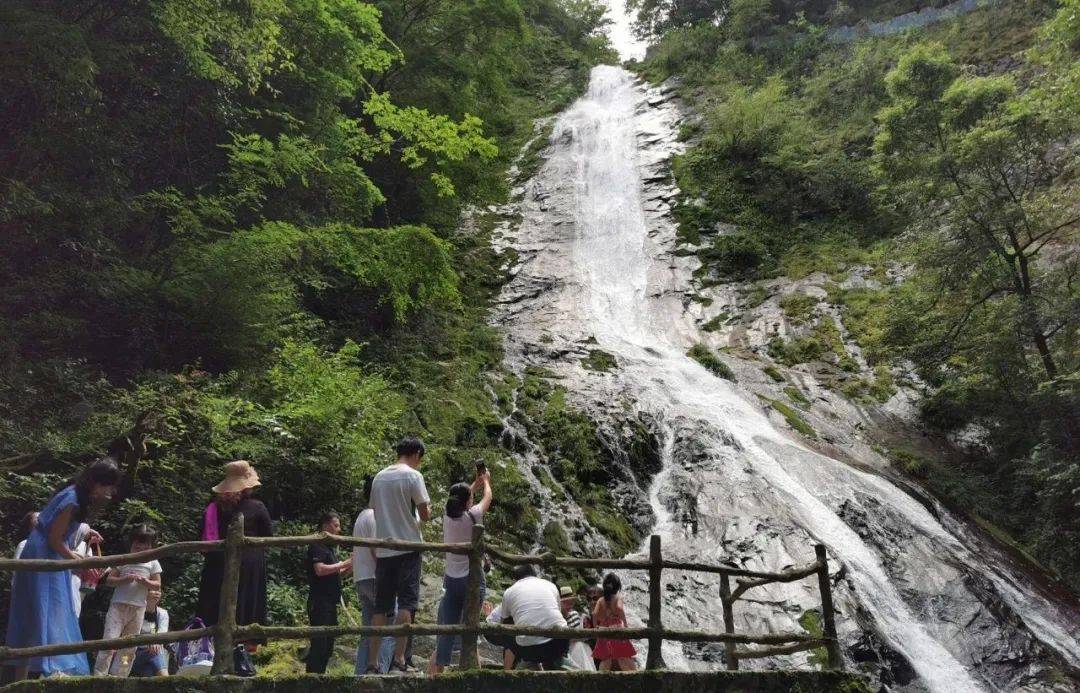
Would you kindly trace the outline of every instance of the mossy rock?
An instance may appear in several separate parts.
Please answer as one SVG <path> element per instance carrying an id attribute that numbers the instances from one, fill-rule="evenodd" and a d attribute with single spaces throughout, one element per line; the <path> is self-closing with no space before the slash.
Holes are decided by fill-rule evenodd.
<path id="1" fill-rule="evenodd" d="M 580 360 L 583 367 L 589 370 L 601 372 L 607 372 L 616 368 L 618 364 L 615 356 L 605 351 L 598 349 L 591 349 L 587 357 Z"/>
<path id="2" fill-rule="evenodd" d="M 303 675 L 277 678 L 261 677 L 174 677 L 152 678 L 77 677 L 24 681 L 4 689 L 13 693 L 304 693 L 315 690 L 325 693 L 465 693 L 471 691 L 490 693 L 532 693 L 539 690 L 548 693 L 638 693 L 642 691 L 663 691 L 667 693 L 837 693 L 871 693 L 868 684 L 856 674 L 836 671 L 777 671 L 757 672 L 743 671 L 689 672 L 647 671 L 628 673 L 499 671 L 485 670 L 479 672 L 449 673 L 433 679 L 424 677 L 369 676 L 364 677 Z"/>

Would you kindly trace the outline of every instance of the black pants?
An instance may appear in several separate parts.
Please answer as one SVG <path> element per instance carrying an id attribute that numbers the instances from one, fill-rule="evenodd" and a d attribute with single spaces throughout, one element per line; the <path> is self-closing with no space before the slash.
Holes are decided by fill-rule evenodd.
<path id="1" fill-rule="evenodd" d="M 327 665 L 334 648 L 335 638 L 312 638 L 306 662 L 306 673 L 325 673 Z M 338 625 L 338 603 L 323 599 L 309 600 L 308 607 L 309 622 L 313 626 L 319 626 Z"/>
<path id="2" fill-rule="evenodd" d="M 516 643 L 510 648 L 518 661 L 538 663 L 546 670 L 552 670 L 557 669 L 567 655 L 570 641 L 565 639 L 552 639 L 545 643 L 531 646 L 522 646 Z"/>

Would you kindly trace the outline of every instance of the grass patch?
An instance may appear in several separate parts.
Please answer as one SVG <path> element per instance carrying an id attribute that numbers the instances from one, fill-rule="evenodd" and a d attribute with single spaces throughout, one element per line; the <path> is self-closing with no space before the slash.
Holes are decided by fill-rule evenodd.
<path id="1" fill-rule="evenodd" d="M 775 382 L 784 382 L 784 377 L 774 365 L 768 365 L 763 368 L 763 372 L 772 380 Z"/>
<path id="2" fill-rule="evenodd" d="M 601 372 L 607 372 L 616 368 L 618 364 L 616 358 L 611 354 L 605 351 L 598 349 L 591 349 L 587 357 L 580 360 L 583 367 L 589 370 Z"/>
<path id="3" fill-rule="evenodd" d="M 810 400 L 797 388 L 793 386 L 788 386 L 783 389 L 785 393 L 793 403 L 803 408 L 809 408 L 811 404 Z"/>
<path id="4" fill-rule="evenodd" d="M 803 419 L 799 415 L 794 409 L 779 400 L 769 398 L 768 403 L 785 418 L 790 427 L 807 437 L 817 439 L 816 431 Z"/>
<path id="5" fill-rule="evenodd" d="M 843 307 L 843 322 L 853 339 L 862 349 L 870 363 L 875 363 L 887 357 L 888 353 L 885 345 L 888 327 L 890 290 L 886 289 L 861 289 L 839 290 L 833 292 L 832 302 Z"/>
<path id="6" fill-rule="evenodd" d="M 814 336 L 801 336 L 790 340 L 777 337 L 769 341 L 766 352 L 775 360 L 787 366 L 791 366 L 819 359 L 828 351 L 828 347 Z"/>
<path id="7" fill-rule="evenodd" d="M 746 309 L 753 309 L 763 304 L 769 297 L 769 293 L 764 287 L 755 287 L 743 295 L 744 301 L 744 305 Z"/>
<path id="8" fill-rule="evenodd" d="M 694 345 L 691 349 L 687 351 L 687 355 L 694 359 L 712 373 L 717 376 L 734 382 L 736 379 L 734 372 L 713 352 L 703 344 L 699 343 Z"/>
<path id="9" fill-rule="evenodd" d="M 816 298 L 800 292 L 794 292 L 783 295 L 779 302 L 781 308 L 789 319 L 797 323 L 803 323 L 808 321 L 812 314 L 814 309 L 818 302 Z"/>
<path id="10" fill-rule="evenodd" d="M 823 628 L 821 615 L 819 611 L 815 609 L 811 609 L 806 611 L 799 617 L 798 621 L 801 627 L 813 637 L 823 637 Z M 824 669 L 828 663 L 828 654 L 825 647 L 821 646 L 810 651 L 810 663 L 820 669 Z"/>
<path id="11" fill-rule="evenodd" d="M 718 330 L 730 319 L 730 315 L 726 311 L 719 314 L 703 324 L 701 330 L 708 332 L 714 332 Z"/>

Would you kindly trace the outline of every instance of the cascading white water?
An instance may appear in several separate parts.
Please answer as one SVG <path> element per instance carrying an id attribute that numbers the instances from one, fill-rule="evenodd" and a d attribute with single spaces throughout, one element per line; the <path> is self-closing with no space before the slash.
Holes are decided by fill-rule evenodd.
<path id="1" fill-rule="evenodd" d="M 557 119 L 548 162 L 535 181 L 539 203 L 527 208 L 519 231 L 522 262 L 508 291 L 519 293 L 502 315 L 513 351 L 527 353 L 529 344 L 557 336 L 565 342 L 594 343 L 617 357 L 618 368 L 605 387 L 618 391 L 664 426 L 663 468 L 650 492 L 666 554 L 727 561 L 740 546 L 750 565 L 772 569 L 812 560 L 811 540 L 825 543 L 848 577 L 838 599 L 846 632 L 858 631 L 853 612 L 865 613 L 892 649 L 903 654 L 928 689 L 953 693 L 997 688 L 990 674 L 959 658 L 986 648 L 986 635 L 965 632 L 982 610 L 979 598 L 963 582 L 976 574 L 996 585 L 998 594 L 1024 618 L 1026 630 L 1073 665 L 1080 664 L 1078 625 L 1006 570 L 986 567 L 922 505 L 888 481 L 805 448 L 778 431 L 737 386 L 716 377 L 684 354 L 695 333 L 672 289 L 678 279 L 670 270 L 671 257 L 661 246 L 673 229 L 646 212 L 641 172 L 671 152 L 662 148 L 644 161 L 640 140 L 672 142 L 673 113 L 653 108 L 631 74 L 616 66 L 595 67 L 587 94 Z M 815 605 L 816 593 L 803 584 L 764 588 L 765 599 L 747 604 L 739 630 L 798 629 L 799 615 Z M 714 587 L 699 587 L 671 600 L 665 619 L 714 627 L 717 608 Z M 693 484 L 700 523 L 687 533 L 681 518 L 667 511 L 677 483 Z M 871 541 L 851 527 L 852 517 L 866 517 L 868 526 L 902 542 L 895 546 Z M 691 467 L 675 459 L 689 442 L 697 452 Z M 664 654 L 670 664 L 684 661 L 675 646 Z"/>

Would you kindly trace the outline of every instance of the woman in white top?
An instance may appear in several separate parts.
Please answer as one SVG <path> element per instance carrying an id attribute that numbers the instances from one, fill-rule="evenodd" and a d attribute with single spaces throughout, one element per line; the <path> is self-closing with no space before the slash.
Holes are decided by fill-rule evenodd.
<path id="1" fill-rule="evenodd" d="M 482 523 L 483 516 L 489 508 L 492 500 L 492 491 L 489 474 L 485 467 L 479 466 L 473 484 L 457 483 L 449 489 L 446 512 L 443 518 L 443 542 L 448 543 L 467 543 L 471 541 L 473 525 Z M 444 593 L 438 612 L 438 624 L 457 624 L 463 622 L 469 572 L 469 557 L 464 554 L 447 554 L 444 582 Z M 450 663 L 455 639 L 452 635 L 440 635 L 437 639 L 436 653 L 429 666 L 428 675 L 440 674 Z M 473 506 L 474 494 L 482 489 L 482 499 Z M 481 601 L 485 589 L 482 585 Z"/>

